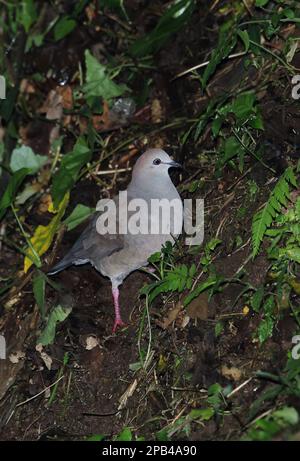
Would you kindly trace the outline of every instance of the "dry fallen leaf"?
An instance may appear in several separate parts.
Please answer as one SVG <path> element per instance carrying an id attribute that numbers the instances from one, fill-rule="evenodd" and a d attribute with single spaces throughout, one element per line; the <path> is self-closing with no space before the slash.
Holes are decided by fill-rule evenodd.
<path id="1" fill-rule="evenodd" d="M 46 118 L 49 120 L 60 120 L 62 116 L 63 107 L 62 105 L 63 97 L 55 90 L 51 90 L 48 94 L 47 99 L 45 100 L 43 104 L 38 110 L 39 113 L 46 113 Z"/>
<path id="2" fill-rule="evenodd" d="M 182 305 L 181 302 L 178 302 L 173 309 L 172 309 L 168 312 L 168 316 L 161 322 L 158 322 L 159 326 L 164 329 L 167 329 L 177 318 L 179 314 L 182 309 Z"/>
<path id="3" fill-rule="evenodd" d="M 36 92 L 35 87 L 31 81 L 30 83 L 30 80 L 24 78 L 24 79 L 21 80 L 20 87 L 20 93 L 27 94 L 33 94 Z"/>
<path id="4" fill-rule="evenodd" d="M 162 121 L 163 117 L 163 113 L 160 101 L 158 99 L 154 99 L 152 102 L 151 107 L 151 119 L 153 123 L 159 123 Z"/>
<path id="5" fill-rule="evenodd" d="M 21 360 L 25 358 L 25 353 L 21 351 L 15 351 L 9 355 L 9 359 L 11 363 L 16 364 Z"/>
<path id="6" fill-rule="evenodd" d="M 99 345 L 98 339 L 97 338 L 93 336 L 90 336 L 86 338 L 86 347 L 85 345 L 86 350 L 91 350 L 97 346 Z"/>
<path id="7" fill-rule="evenodd" d="M 62 98 L 62 106 L 64 109 L 71 110 L 73 107 L 73 99 L 72 88 L 68 85 L 64 86 L 61 86 L 57 87 L 57 91 L 58 93 Z"/>
<path id="8" fill-rule="evenodd" d="M 241 379 L 242 375 L 242 371 L 239 369 L 235 367 L 228 367 L 225 365 L 224 364 L 221 368 L 221 374 L 225 377 L 229 379 L 231 379 L 235 381 L 239 381 Z"/>
<path id="9" fill-rule="evenodd" d="M 53 360 L 52 359 L 47 353 L 43 351 L 43 345 L 41 344 L 37 344 L 36 347 L 36 351 L 40 353 L 40 355 L 48 370 L 51 370 Z"/>
<path id="10" fill-rule="evenodd" d="M 52 198 L 50 194 L 45 194 L 41 197 L 40 202 L 38 208 L 38 212 L 44 214 L 42 213 L 46 213 L 48 211 L 52 212 L 51 211 Z M 50 207 L 50 211 L 49 209 Z"/>
<path id="11" fill-rule="evenodd" d="M 134 380 L 128 387 L 122 396 L 120 397 L 119 402 L 118 410 L 120 410 L 124 408 L 129 398 L 132 396 L 136 389 L 138 384 L 138 380 L 136 379 L 134 379 Z"/>
<path id="12" fill-rule="evenodd" d="M 190 317 L 187 315 L 186 314 L 183 318 L 181 325 L 181 328 L 185 328 L 188 324 L 190 320 Z"/>

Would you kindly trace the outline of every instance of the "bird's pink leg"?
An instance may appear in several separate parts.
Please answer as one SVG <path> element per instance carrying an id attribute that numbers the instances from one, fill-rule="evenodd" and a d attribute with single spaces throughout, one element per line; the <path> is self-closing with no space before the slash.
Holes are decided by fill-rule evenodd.
<path id="1" fill-rule="evenodd" d="M 126 326 L 125 325 L 125 324 L 122 320 L 120 312 L 119 297 L 119 289 L 117 288 L 113 288 L 112 291 L 113 298 L 114 302 L 115 314 L 115 320 L 112 332 L 115 333 L 118 327 Z"/>

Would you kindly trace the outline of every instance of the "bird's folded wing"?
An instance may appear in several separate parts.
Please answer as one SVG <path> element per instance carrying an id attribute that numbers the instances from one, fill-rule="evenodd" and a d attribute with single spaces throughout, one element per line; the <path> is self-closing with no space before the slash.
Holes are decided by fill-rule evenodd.
<path id="1" fill-rule="evenodd" d="M 114 252 L 123 248 L 124 244 L 124 236 L 116 234 L 99 234 L 96 227 L 97 220 L 101 213 L 98 212 L 93 216 L 88 225 L 71 249 L 67 256 L 72 256 L 76 265 L 76 260 L 87 260 L 93 264 L 97 264 L 102 258 L 108 256 Z"/>

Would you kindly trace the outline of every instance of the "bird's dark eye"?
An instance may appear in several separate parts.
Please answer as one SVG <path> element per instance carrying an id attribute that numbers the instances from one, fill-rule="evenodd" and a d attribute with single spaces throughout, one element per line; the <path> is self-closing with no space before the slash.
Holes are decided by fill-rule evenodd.
<path id="1" fill-rule="evenodd" d="M 159 165 L 161 162 L 162 161 L 158 158 L 156 158 L 155 160 L 154 158 L 153 164 L 155 165 Z"/>

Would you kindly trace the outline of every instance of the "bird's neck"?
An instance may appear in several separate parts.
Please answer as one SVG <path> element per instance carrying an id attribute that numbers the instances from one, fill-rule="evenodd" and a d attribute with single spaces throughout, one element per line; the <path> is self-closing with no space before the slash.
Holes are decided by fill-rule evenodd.
<path id="1" fill-rule="evenodd" d="M 147 198 L 145 199 L 154 198 L 167 198 L 171 199 L 179 197 L 178 192 L 172 181 L 169 175 L 166 177 L 157 176 L 153 175 L 150 182 L 149 177 L 145 178 L 140 175 L 138 178 L 133 177 L 127 189 L 129 195 L 133 197 L 140 198 Z"/>

